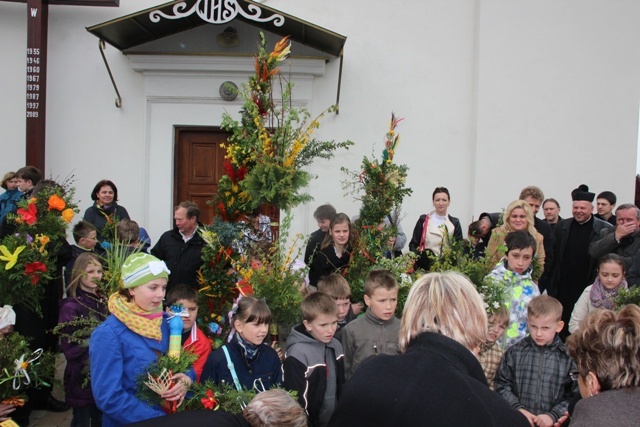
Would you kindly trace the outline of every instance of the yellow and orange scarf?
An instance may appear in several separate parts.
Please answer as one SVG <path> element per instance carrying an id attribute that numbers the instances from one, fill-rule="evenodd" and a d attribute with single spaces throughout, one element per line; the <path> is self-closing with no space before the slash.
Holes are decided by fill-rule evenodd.
<path id="1" fill-rule="evenodd" d="M 157 311 L 151 312 L 142 310 L 138 305 L 131 301 L 127 301 L 124 297 L 117 293 L 113 293 L 109 299 L 108 304 L 109 311 L 118 319 L 126 325 L 132 331 L 142 336 L 159 341 L 161 341 L 162 337 L 161 327 L 163 318 L 162 306 L 158 307 Z"/>

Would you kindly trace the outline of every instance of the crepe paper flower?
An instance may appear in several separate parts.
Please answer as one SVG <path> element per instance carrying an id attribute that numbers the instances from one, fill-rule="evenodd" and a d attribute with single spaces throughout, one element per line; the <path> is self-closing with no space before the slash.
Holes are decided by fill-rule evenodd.
<path id="1" fill-rule="evenodd" d="M 45 252 L 46 245 L 50 242 L 50 238 L 48 236 L 40 234 L 38 234 L 37 236 L 36 234 L 36 239 L 41 246 L 38 251 L 42 253 Z"/>
<path id="2" fill-rule="evenodd" d="M 29 385 L 31 381 L 30 377 L 27 371 L 28 366 L 36 361 L 43 353 L 43 349 L 41 348 L 35 351 L 30 355 L 29 359 L 25 361 L 26 354 L 23 354 L 20 358 L 14 360 L 15 367 L 13 383 L 13 389 L 18 390 L 22 384 Z"/>
<path id="3" fill-rule="evenodd" d="M 66 223 L 70 223 L 73 218 L 74 218 L 75 213 L 72 208 L 68 208 L 64 210 L 63 210 L 61 214 L 61 215 L 63 219 Z"/>
<path id="4" fill-rule="evenodd" d="M 25 275 L 29 276 L 31 281 L 31 285 L 35 285 L 40 281 L 40 276 L 38 272 L 47 273 L 47 265 L 39 261 L 36 261 L 32 263 L 25 264 Z"/>
<path id="5" fill-rule="evenodd" d="M 289 37 L 288 35 L 275 44 L 274 51 L 270 53 L 269 59 L 270 61 L 274 59 L 279 62 L 285 59 L 289 55 L 291 48 L 291 42 L 288 41 Z"/>
<path id="6" fill-rule="evenodd" d="M 27 247 L 25 246 L 19 246 L 12 254 L 5 245 L 0 245 L 0 251 L 3 255 L 0 255 L 0 260 L 8 262 L 5 266 L 5 270 L 9 270 L 14 267 L 17 262 L 19 254 Z"/>
<path id="7" fill-rule="evenodd" d="M 48 210 L 55 210 L 62 211 L 66 206 L 66 202 L 62 198 L 55 194 L 54 194 L 49 197 L 48 202 Z"/>
<path id="8" fill-rule="evenodd" d="M 206 397 L 201 398 L 201 402 L 203 406 L 205 409 L 214 410 L 218 409 L 218 403 L 216 399 L 212 390 L 208 389 L 206 392 Z"/>
<path id="9" fill-rule="evenodd" d="M 37 215 L 38 211 L 35 203 L 31 202 L 28 205 L 27 209 L 21 208 L 17 209 L 17 213 L 24 222 L 29 225 L 34 225 L 37 220 Z"/>
<path id="10" fill-rule="evenodd" d="M 222 328 L 218 323 L 212 322 L 211 321 L 208 326 L 211 333 L 218 335 L 220 335 L 222 332 Z"/>
<path id="11" fill-rule="evenodd" d="M 23 407 L 26 402 L 26 400 L 17 396 L 12 396 L 14 397 L 9 397 L 1 401 L 0 404 L 9 405 L 17 407 Z"/>

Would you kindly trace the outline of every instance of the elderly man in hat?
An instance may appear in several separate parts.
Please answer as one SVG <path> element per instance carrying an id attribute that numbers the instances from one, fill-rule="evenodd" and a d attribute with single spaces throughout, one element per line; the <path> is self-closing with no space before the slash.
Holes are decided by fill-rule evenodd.
<path id="1" fill-rule="evenodd" d="M 589 187 L 583 184 L 572 191 L 572 218 L 562 220 L 556 226 L 555 233 L 554 262 L 551 277 L 551 286 L 548 290 L 549 294 L 557 298 L 563 304 L 563 320 L 566 326 L 561 335 L 568 335 L 566 328 L 569 322 L 573 307 L 585 288 L 593 282 L 595 276 L 597 260 L 591 257 L 589 253 L 590 245 L 601 238 L 603 229 L 610 228 L 610 224 L 594 217 L 593 212 L 593 201 L 596 195 L 589 191 Z"/>

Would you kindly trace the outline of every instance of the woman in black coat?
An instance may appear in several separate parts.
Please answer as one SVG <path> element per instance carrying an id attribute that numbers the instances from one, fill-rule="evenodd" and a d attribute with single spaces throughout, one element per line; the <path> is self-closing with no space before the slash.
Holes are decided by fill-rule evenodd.
<path id="1" fill-rule="evenodd" d="M 414 283 L 409 293 L 401 324 L 399 343 L 402 353 L 398 355 L 379 355 L 365 360 L 346 384 L 330 423 L 332 427 L 349 427 L 359 425 L 371 427 L 381 426 L 482 427 L 528 427 L 529 423 L 525 416 L 511 407 L 502 397 L 490 390 L 480 364 L 474 354 L 486 338 L 487 320 L 482 300 L 469 280 L 458 272 L 429 273 Z"/>

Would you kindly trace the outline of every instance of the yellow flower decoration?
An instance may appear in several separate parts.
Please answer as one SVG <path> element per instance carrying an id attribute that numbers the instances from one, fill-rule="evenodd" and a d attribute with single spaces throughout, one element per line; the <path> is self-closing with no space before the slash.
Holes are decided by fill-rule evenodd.
<path id="1" fill-rule="evenodd" d="M 70 208 L 66 208 L 68 209 L 63 210 L 61 214 L 61 215 L 63 219 L 66 223 L 70 223 L 74 217 L 75 216 L 75 212 Z"/>
<path id="2" fill-rule="evenodd" d="M 5 266 L 5 270 L 9 270 L 14 267 L 17 262 L 19 254 L 27 247 L 25 246 L 20 246 L 16 249 L 14 253 L 12 254 L 5 245 L 0 245 L 0 251 L 3 255 L 0 255 L 0 260 L 8 262 Z"/>
<path id="3" fill-rule="evenodd" d="M 50 242 L 50 238 L 47 236 L 42 234 L 38 234 L 37 236 L 36 234 L 36 239 L 41 246 L 39 249 L 39 252 L 44 253 L 45 251 L 46 245 Z"/>

